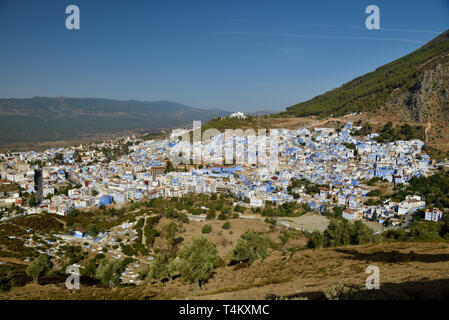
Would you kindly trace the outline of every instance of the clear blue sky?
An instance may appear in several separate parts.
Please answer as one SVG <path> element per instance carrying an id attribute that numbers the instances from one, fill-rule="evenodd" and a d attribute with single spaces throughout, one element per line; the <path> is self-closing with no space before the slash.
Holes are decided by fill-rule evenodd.
<path id="1" fill-rule="evenodd" d="M 306 1 L 298 0 L 192 0 L 188 1 L 158 0 L 132 1 L 68 0 L 0 0 L 0 97 L 64 96 L 73 97 L 99 97 L 116 99 L 169 100 L 204 108 L 217 108 L 239 111 L 271 109 L 279 110 L 338 86 L 414 50 L 449 28 L 449 0 L 408 1 L 404 0 L 325 0 Z M 81 15 L 81 30 L 70 31 L 65 28 L 65 7 L 71 4 L 79 5 Z M 381 13 L 381 30 L 365 30 L 365 8 L 371 4 L 379 5 Z"/>

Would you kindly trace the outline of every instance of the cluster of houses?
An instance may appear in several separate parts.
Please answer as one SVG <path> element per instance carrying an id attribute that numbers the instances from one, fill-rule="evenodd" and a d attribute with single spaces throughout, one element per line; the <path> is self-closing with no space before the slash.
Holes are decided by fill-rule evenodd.
<path id="1" fill-rule="evenodd" d="M 435 165 L 428 155 L 423 152 L 424 142 L 417 140 L 380 143 L 375 141 L 376 134 L 360 137 L 352 136 L 351 131 L 360 129 L 348 121 L 342 129 L 324 128 L 290 130 L 282 129 L 279 134 L 276 168 L 258 163 L 253 164 L 227 165 L 215 164 L 195 166 L 185 166 L 183 170 L 167 170 L 169 155 L 180 142 L 171 138 L 141 141 L 138 137 L 128 137 L 129 152 L 115 160 L 108 160 L 100 150 L 105 147 L 112 148 L 119 147 L 117 140 L 98 144 L 46 150 L 45 152 L 27 152 L 0 154 L 0 183 L 18 183 L 24 193 L 35 193 L 39 188 L 43 198 L 37 207 L 21 202 L 20 194 L 15 193 L 6 200 L 22 207 L 27 214 L 45 211 L 65 215 L 73 208 L 85 208 L 148 198 L 181 196 L 190 193 L 230 193 L 241 199 L 249 199 L 250 206 L 261 207 L 267 200 L 278 203 L 295 202 L 307 205 L 319 214 L 335 206 L 344 207 L 343 217 L 350 220 L 375 217 L 381 224 L 387 219 L 403 216 L 425 207 L 425 201 L 418 196 L 411 196 L 401 203 L 396 203 L 386 200 L 379 205 L 365 206 L 366 196 L 371 189 L 362 182 L 377 177 L 393 184 L 403 184 L 413 177 L 432 174 Z M 305 185 L 288 190 L 292 178 L 300 180 L 304 179 L 321 187 L 318 192 L 309 193 Z M 225 134 L 221 134 L 201 144 L 208 150 L 220 147 Z M 35 169 L 42 170 L 42 181 L 40 185 L 35 180 Z M 434 209 L 429 215 L 434 222 L 441 218 Z M 62 155 L 62 164 L 56 164 L 53 160 L 57 154 Z M 33 164 L 38 160 L 47 162 L 41 169 Z M 66 185 L 76 186 L 64 193 L 58 192 Z M 251 141 L 251 137 L 244 137 L 245 146 Z"/>

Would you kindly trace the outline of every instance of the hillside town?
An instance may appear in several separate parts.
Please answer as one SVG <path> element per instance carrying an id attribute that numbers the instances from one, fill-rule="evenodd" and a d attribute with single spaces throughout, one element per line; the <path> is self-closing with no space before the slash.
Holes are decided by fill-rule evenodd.
<path id="1" fill-rule="evenodd" d="M 12 205 L 22 214 L 33 214 L 47 212 L 64 216 L 75 208 L 84 208 L 161 197 L 177 197 L 191 193 L 230 193 L 238 199 L 245 200 L 252 207 L 261 207 L 268 201 L 280 204 L 294 202 L 306 205 L 318 214 L 333 206 L 344 207 L 342 217 L 349 220 L 374 219 L 381 224 L 391 218 L 394 225 L 399 224 L 402 218 L 412 212 L 425 207 L 425 202 L 416 194 L 399 203 L 387 200 L 375 205 L 365 205 L 365 199 L 370 190 L 365 182 L 377 177 L 394 185 L 406 184 L 412 177 L 427 176 L 435 171 L 435 163 L 423 150 L 424 142 L 416 140 L 379 143 L 374 140 L 376 133 L 365 136 L 354 136 L 350 133 L 361 128 L 354 127 L 352 122 L 347 122 L 341 129 L 327 128 L 280 130 L 279 135 L 277 168 L 273 169 L 259 164 L 249 165 L 188 165 L 173 167 L 169 155 L 179 142 L 174 138 L 143 140 L 136 136 L 94 144 L 47 150 L 43 152 L 24 152 L 0 154 L 1 185 L 15 184 L 19 186 L 20 191 L 1 193 L 0 202 L 3 208 Z M 308 192 L 304 184 L 292 187 L 291 180 L 307 181 L 319 186 L 319 192 Z M 439 221 L 443 213 L 436 208 L 425 213 L 425 220 Z M 225 134 L 220 134 L 202 144 L 204 148 L 218 145 Z M 121 149 L 125 145 L 127 149 L 114 159 L 106 152 Z"/>

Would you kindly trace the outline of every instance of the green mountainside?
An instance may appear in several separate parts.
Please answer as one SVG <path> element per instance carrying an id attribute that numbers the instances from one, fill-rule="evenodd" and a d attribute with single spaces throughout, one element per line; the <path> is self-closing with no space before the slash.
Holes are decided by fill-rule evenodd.
<path id="1" fill-rule="evenodd" d="M 418 88 L 422 87 L 421 82 L 425 77 L 425 73 L 436 70 L 443 77 L 431 79 L 433 86 L 437 85 L 436 81 L 443 82 L 439 89 L 434 93 L 444 98 L 443 105 L 449 105 L 449 90 L 447 85 L 449 60 L 449 29 L 443 33 L 417 50 L 397 60 L 378 68 L 374 71 L 359 77 L 333 90 L 329 91 L 310 100 L 288 107 L 286 111 L 279 114 L 279 116 L 308 116 L 315 115 L 328 116 L 332 115 L 339 116 L 353 112 L 360 112 L 373 111 L 389 103 L 390 98 L 401 97 L 400 101 L 391 100 L 411 109 L 413 119 L 418 121 L 422 113 L 419 109 L 421 105 L 414 103 L 413 95 Z"/>

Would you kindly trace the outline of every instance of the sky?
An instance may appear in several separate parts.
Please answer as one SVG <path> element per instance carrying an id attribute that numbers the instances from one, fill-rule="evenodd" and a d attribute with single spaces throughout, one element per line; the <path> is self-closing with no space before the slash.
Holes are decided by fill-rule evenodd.
<path id="1" fill-rule="evenodd" d="M 330 90 L 415 50 L 449 28 L 449 0 L 369 0 L 322 1 L 282 0 L 144 0 L 79 0 L 0 0 L 0 98 L 24 98 L 36 96 L 96 97 L 124 100 L 132 99 L 148 101 L 169 100 L 195 107 L 221 109 L 233 111 L 280 110 Z M 368 30 L 365 26 L 366 15 L 365 10 L 368 5 L 377 5 L 380 10 L 380 30 Z M 65 22 L 68 16 L 65 12 L 67 5 L 77 5 L 80 10 L 80 30 L 67 30 Z"/>

